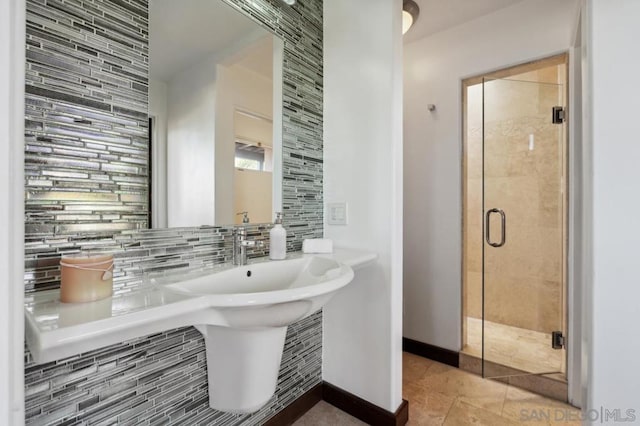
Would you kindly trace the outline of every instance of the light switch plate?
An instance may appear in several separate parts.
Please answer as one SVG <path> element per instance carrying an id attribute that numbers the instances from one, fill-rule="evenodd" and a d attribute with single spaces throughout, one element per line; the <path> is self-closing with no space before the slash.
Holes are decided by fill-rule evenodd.
<path id="1" fill-rule="evenodd" d="M 347 225 L 348 220 L 347 213 L 347 202 L 337 202 L 335 203 L 327 203 L 327 210 L 328 213 L 327 218 L 327 223 L 330 225 Z"/>

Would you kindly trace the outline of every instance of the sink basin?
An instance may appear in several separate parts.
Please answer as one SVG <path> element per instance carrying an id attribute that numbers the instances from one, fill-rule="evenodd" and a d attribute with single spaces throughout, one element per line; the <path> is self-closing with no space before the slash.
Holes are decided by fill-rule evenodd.
<path id="1" fill-rule="evenodd" d="M 271 303 L 275 301 L 280 302 L 310 295 L 318 295 L 341 287 L 347 283 L 353 278 L 351 268 L 341 264 L 331 259 L 316 256 L 279 261 L 273 261 L 257 263 L 225 270 L 217 273 L 173 283 L 165 285 L 167 288 L 177 292 L 196 295 L 213 295 L 220 306 L 239 306 L 256 303 Z"/>
<path id="2" fill-rule="evenodd" d="M 302 319 L 320 309 L 338 289 L 349 283 L 354 278 L 352 269 L 331 259 L 319 257 L 312 257 L 259 263 L 234 268 L 165 285 L 165 289 L 186 295 L 207 297 L 207 303 L 211 310 L 205 314 L 204 324 L 211 325 L 246 328 L 251 327 L 276 327 L 285 326 Z M 158 285 L 161 281 L 151 280 Z"/>
<path id="3" fill-rule="evenodd" d="M 269 401 L 275 390 L 288 325 L 300 320 L 319 310 L 337 291 L 353 280 L 354 273 L 351 267 L 325 257 L 313 256 L 280 261 L 261 262 L 205 275 L 183 277 L 181 281 L 168 277 L 152 278 L 152 283 L 168 291 L 201 299 L 204 308 L 194 313 L 194 325 L 204 336 L 206 345 L 210 406 L 218 410 L 237 413 L 248 413 L 256 411 Z"/>

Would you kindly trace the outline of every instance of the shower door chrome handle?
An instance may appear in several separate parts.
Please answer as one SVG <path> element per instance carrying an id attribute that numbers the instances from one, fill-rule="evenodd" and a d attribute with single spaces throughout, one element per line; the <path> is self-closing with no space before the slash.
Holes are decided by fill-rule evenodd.
<path id="1" fill-rule="evenodd" d="M 485 221 L 485 228 L 486 236 L 485 234 L 486 241 L 490 246 L 495 247 L 501 247 L 505 244 L 506 240 L 506 215 L 502 209 L 492 208 L 486 212 Z M 490 217 L 492 213 L 499 213 L 501 217 L 501 237 L 500 242 L 497 243 L 491 242 L 490 231 Z"/>

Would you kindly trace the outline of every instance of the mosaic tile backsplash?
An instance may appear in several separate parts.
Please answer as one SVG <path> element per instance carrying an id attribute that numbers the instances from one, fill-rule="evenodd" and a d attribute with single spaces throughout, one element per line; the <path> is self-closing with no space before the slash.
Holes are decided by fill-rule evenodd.
<path id="1" fill-rule="evenodd" d="M 100 425 L 254 425 L 262 423 L 321 381 L 321 359 L 318 355 L 322 348 L 321 313 L 317 313 L 292 325 L 288 329 L 276 392 L 269 403 L 258 412 L 247 415 L 237 415 L 209 409 L 205 346 L 202 335 L 193 328 L 177 329 L 96 350 L 63 361 L 39 365 L 27 364 L 25 372 L 27 425 L 66 425 L 77 424 Z"/>
<path id="2" fill-rule="evenodd" d="M 176 268 L 195 268 L 231 260 L 231 227 L 209 227 L 148 230 L 148 0 L 27 0 L 25 170 L 26 292 L 59 288 L 59 259 L 61 254 L 94 249 L 114 251 L 116 259 L 114 286 L 116 292 L 136 291 L 143 284 L 143 273 Z M 321 380 L 321 313 L 316 314 L 289 327 L 276 395 L 261 411 L 243 417 L 210 410 L 208 404 L 204 340 L 191 326 L 142 338 L 43 365 L 35 365 L 25 352 L 26 424 L 214 424 L 260 424 Z M 302 239 L 322 236 L 322 0 L 300 1 L 293 9 L 276 0 L 214 0 L 229 4 L 284 39 L 283 154 L 283 210 L 287 218 L 288 250 L 300 250 Z M 268 226 L 251 226 L 251 238 L 268 239 Z M 250 256 L 261 256 L 265 252 L 251 252 Z"/>

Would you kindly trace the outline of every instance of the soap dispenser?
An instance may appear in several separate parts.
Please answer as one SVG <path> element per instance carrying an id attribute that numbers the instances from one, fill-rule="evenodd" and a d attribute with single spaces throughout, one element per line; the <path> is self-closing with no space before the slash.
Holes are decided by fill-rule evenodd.
<path id="1" fill-rule="evenodd" d="M 286 258 L 286 231 L 282 225 L 282 213 L 276 212 L 276 217 L 273 228 L 270 231 L 270 238 L 269 253 L 270 259 L 275 260 L 282 260 Z"/>

